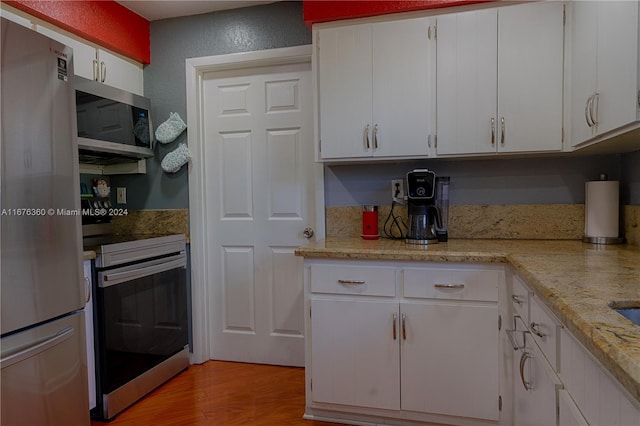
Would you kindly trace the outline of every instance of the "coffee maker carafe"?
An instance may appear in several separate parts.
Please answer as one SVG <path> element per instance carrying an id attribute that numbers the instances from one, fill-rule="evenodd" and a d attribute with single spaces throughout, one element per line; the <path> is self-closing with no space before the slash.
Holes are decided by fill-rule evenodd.
<path id="1" fill-rule="evenodd" d="M 441 227 L 441 218 L 439 210 L 435 205 L 435 173 L 427 169 L 417 169 L 407 173 L 408 217 L 408 230 L 405 242 L 412 244 L 421 244 L 423 245 L 437 243 L 438 239 L 434 227 Z"/>

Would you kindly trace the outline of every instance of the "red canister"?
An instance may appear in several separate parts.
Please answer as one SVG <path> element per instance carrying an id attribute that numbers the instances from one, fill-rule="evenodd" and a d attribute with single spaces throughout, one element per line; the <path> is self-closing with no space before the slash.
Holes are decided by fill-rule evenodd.
<path id="1" fill-rule="evenodd" d="M 378 225 L 378 206 L 372 205 L 363 205 L 362 226 L 362 233 L 361 237 L 366 240 L 375 240 L 379 238 Z"/>

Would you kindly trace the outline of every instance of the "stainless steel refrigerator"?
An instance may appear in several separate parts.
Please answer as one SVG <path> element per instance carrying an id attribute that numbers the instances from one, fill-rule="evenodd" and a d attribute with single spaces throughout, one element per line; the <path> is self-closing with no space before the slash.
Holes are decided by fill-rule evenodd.
<path id="1" fill-rule="evenodd" d="M 82 268 L 80 200 L 73 77 L 72 49 L 2 18 L 0 39 L 1 47 L 1 127 L 0 146 L 1 187 L 0 268 L 1 328 L 0 343 L 1 357 L 0 406 L 2 426 L 23 425 L 89 425 L 84 318 L 85 291 Z"/>

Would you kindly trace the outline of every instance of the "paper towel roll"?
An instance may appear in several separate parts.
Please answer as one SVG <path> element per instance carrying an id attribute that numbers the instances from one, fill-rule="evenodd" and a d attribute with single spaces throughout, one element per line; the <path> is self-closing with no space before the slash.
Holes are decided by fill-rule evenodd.
<path id="1" fill-rule="evenodd" d="M 586 183 L 585 188 L 585 236 L 593 238 L 605 237 L 610 238 L 617 238 L 619 234 L 619 181 L 591 181 Z"/>

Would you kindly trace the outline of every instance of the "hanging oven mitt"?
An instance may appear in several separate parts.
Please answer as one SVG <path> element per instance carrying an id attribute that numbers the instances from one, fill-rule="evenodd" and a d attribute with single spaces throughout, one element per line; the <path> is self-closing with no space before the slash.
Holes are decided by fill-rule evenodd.
<path id="1" fill-rule="evenodd" d="M 178 147 L 173 151 L 169 153 L 165 156 L 161 162 L 161 167 L 165 172 L 170 173 L 174 173 L 176 172 L 191 159 L 191 154 L 187 147 L 184 143 L 180 143 Z"/>
<path id="2" fill-rule="evenodd" d="M 164 122 L 157 127 L 155 134 L 156 138 L 159 142 L 164 144 L 172 142 L 186 129 L 186 125 L 179 115 L 178 113 L 171 112 L 169 118 Z"/>

